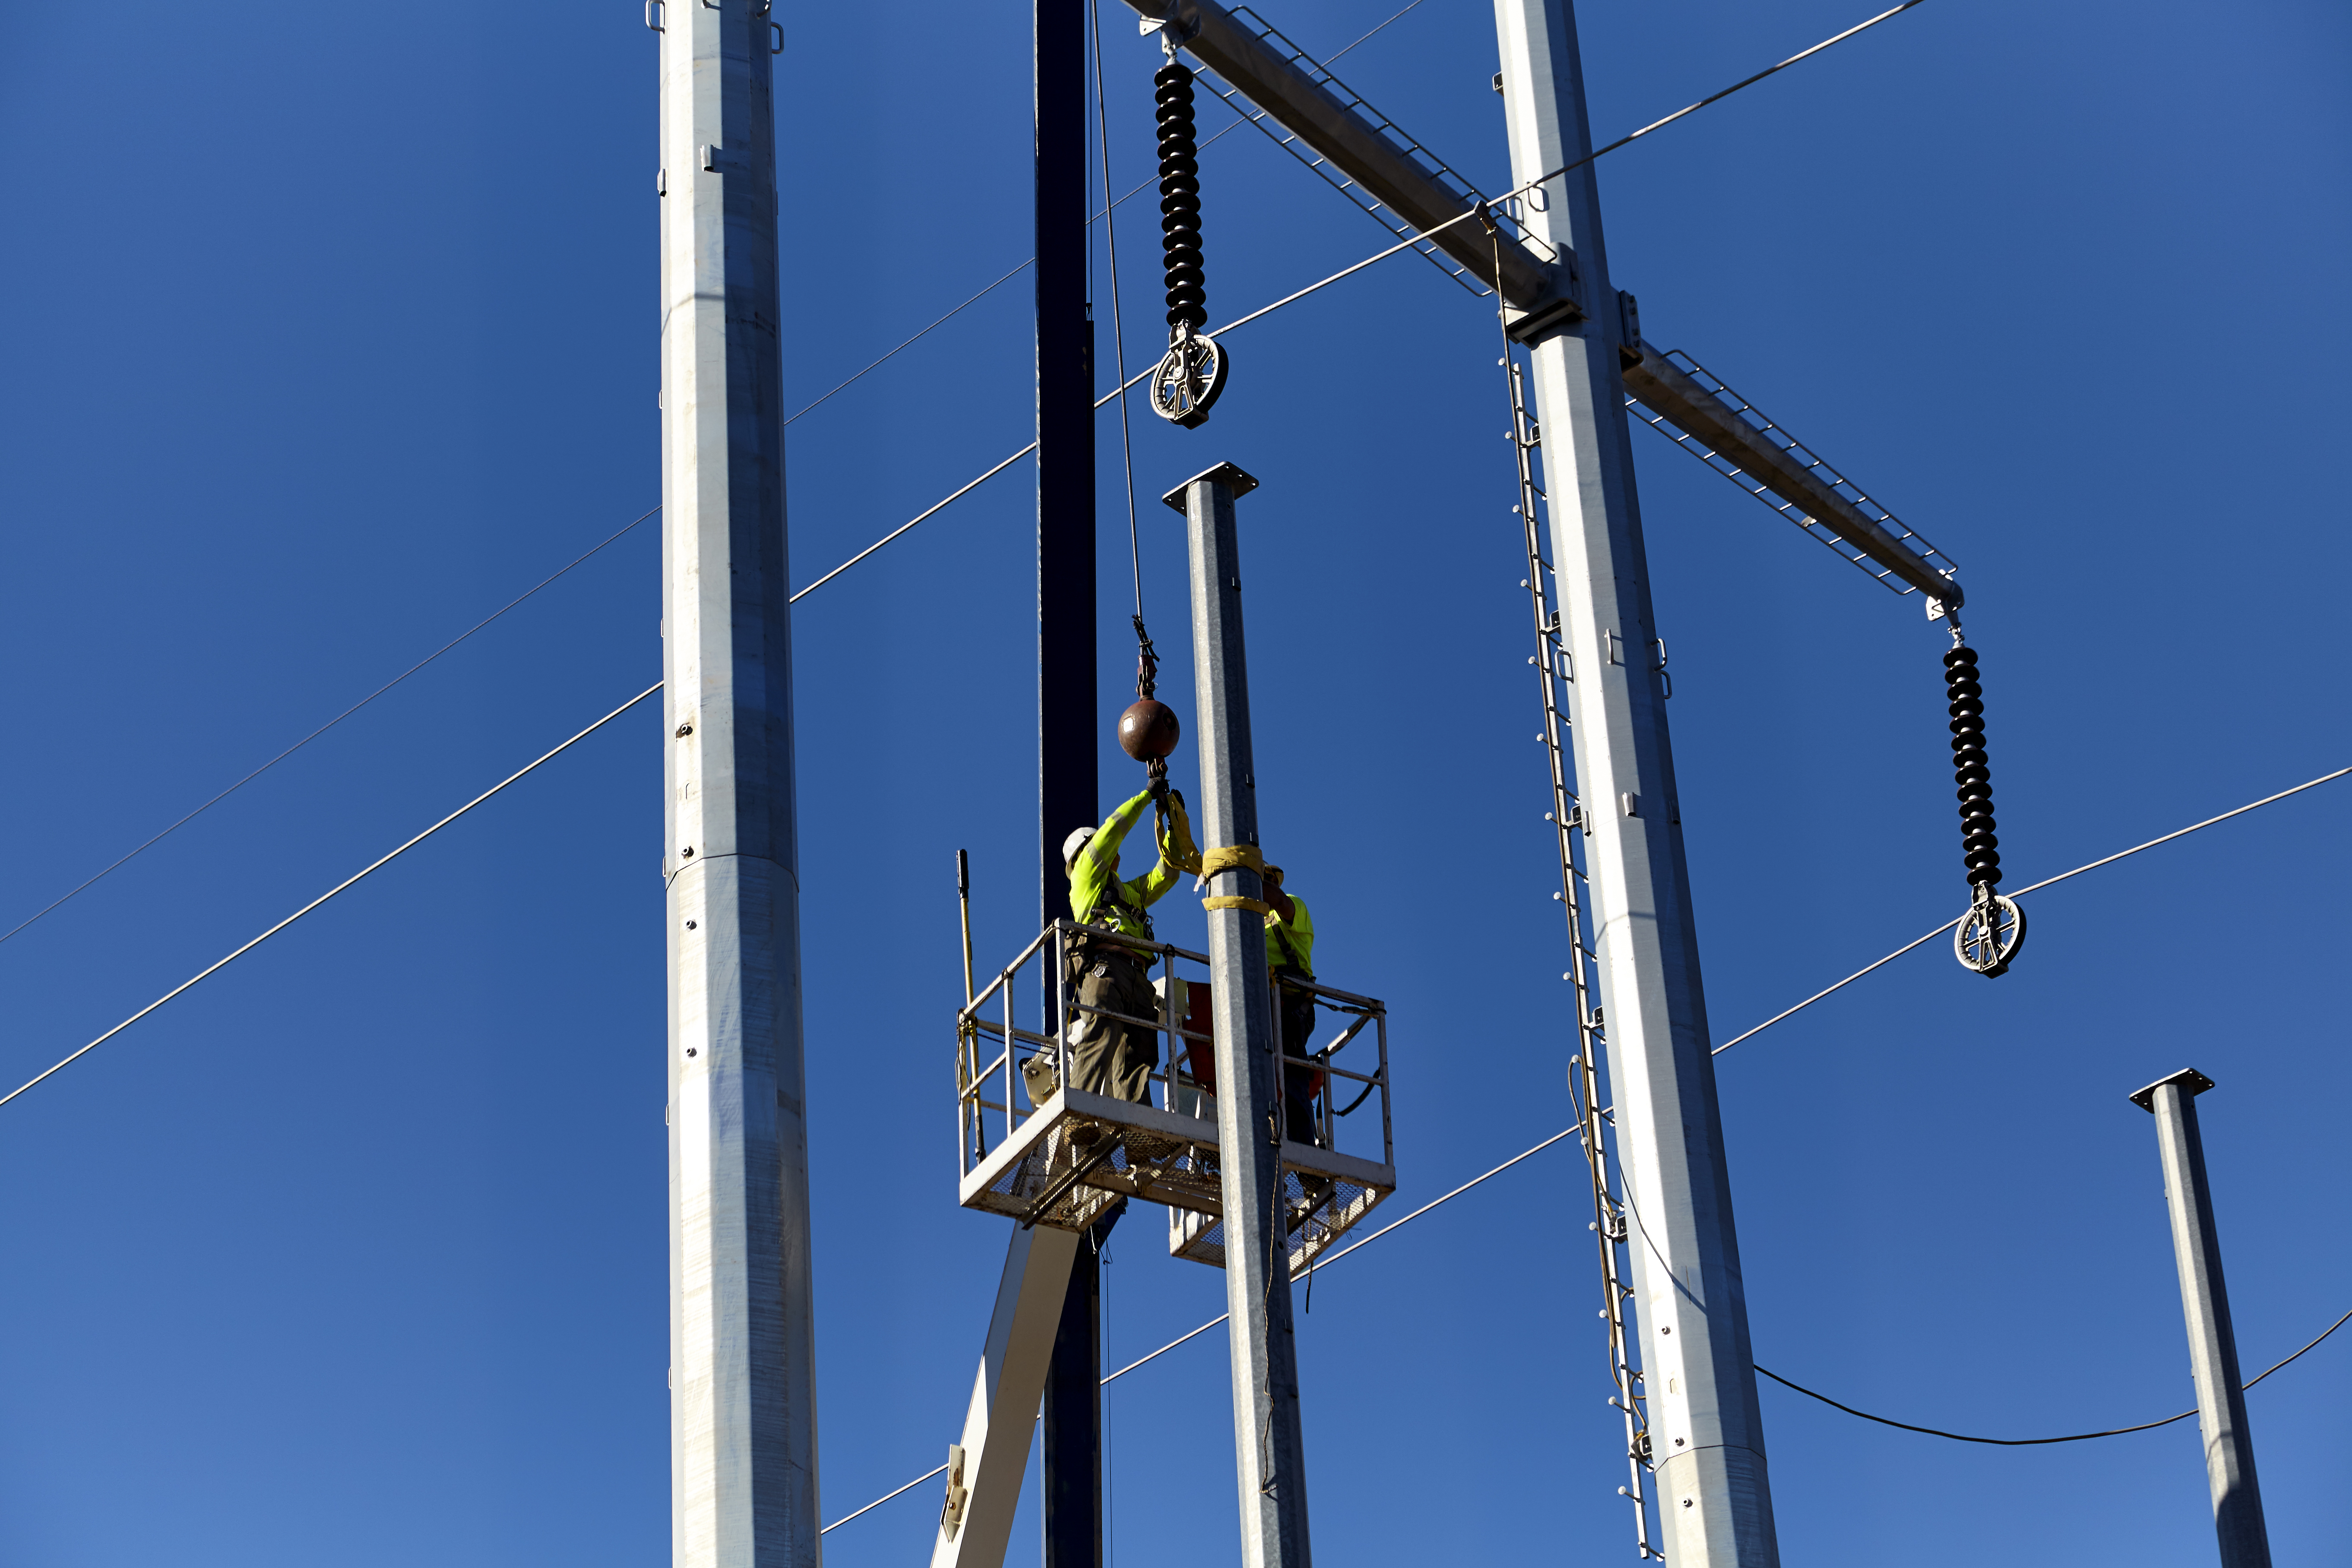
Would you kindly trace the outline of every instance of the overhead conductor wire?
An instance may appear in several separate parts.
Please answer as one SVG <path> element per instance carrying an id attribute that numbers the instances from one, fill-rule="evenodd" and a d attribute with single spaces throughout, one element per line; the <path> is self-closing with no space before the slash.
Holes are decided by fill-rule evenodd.
<path id="1" fill-rule="evenodd" d="M 2329 782 L 2352 773 L 2352 768 L 2343 768 L 2281 791 L 2019 889 L 2013 896 L 2020 897 Z M 1959 925 L 1958 918 L 1937 927 L 1713 1050 L 1717 1056 Z"/>
<path id="2" fill-rule="evenodd" d="M 1812 56 L 1824 51 L 1905 11 L 1924 4 L 1926 0 L 1907 0 L 1746 78 L 1633 131 L 1583 157 L 1544 174 L 1512 193 L 1517 195 L 1593 162 L 1679 120 L 1730 96 Z"/>
<path id="3" fill-rule="evenodd" d="M 663 683 L 656 683 L 452 812 L 234 950 L 0 1099 L 0 1106 L 7 1103 L 142 1019 L 244 955 L 452 823 L 660 690 Z"/>
<path id="4" fill-rule="evenodd" d="M 190 811 L 0 936 L 4 943 L 271 768 L 468 639 L 639 526 L 663 508 L 656 506 L 351 706 Z"/>

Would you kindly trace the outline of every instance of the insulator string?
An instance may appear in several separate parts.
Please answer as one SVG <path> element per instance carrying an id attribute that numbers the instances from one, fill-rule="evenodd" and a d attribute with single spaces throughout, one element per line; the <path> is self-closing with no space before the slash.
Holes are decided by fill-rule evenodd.
<path id="1" fill-rule="evenodd" d="M 1171 58 L 1153 77 L 1162 221 L 1167 318 L 1172 341 L 1206 327 L 1205 278 L 1201 236 L 1201 211 L 1192 71 Z"/>
<path id="2" fill-rule="evenodd" d="M 1984 710 L 1976 651 L 1958 643 L 1944 655 L 1958 802 L 1963 828 L 1964 860 L 1969 883 L 1990 894 L 2001 881 L 1983 716 Z"/>

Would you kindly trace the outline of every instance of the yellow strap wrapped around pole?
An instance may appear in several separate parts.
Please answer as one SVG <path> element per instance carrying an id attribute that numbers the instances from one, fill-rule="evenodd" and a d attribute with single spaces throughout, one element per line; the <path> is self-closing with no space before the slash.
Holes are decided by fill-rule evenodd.
<path id="1" fill-rule="evenodd" d="M 1257 846 L 1245 844 L 1209 849 L 1202 856 L 1200 875 L 1212 876 L 1222 871 L 1244 868 L 1263 873 L 1265 866 Z"/>
<path id="2" fill-rule="evenodd" d="M 1224 871 L 1246 869 L 1263 873 L 1264 864 L 1257 846 L 1244 844 L 1209 849 L 1202 854 L 1200 874 L 1205 878 Z M 1220 895 L 1203 898 L 1203 910 L 1238 908 L 1252 910 L 1264 916 L 1270 913 L 1270 906 L 1262 900 L 1239 896 Z"/>

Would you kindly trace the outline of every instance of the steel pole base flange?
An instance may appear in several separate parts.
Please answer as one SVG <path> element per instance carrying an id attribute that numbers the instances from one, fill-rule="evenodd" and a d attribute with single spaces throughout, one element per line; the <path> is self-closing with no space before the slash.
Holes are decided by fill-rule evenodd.
<path id="1" fill-rule="evenodd" d="M 2021 905 L 2013 899 L 1980 887 L 1970 909 L 1954 930 L 1955 956 L 1965 967 L 1990 978 L 2005 973 L 2023 946 L 2028 924 Z"/>
<path id="2" fill-rule="evenodd" d="M 1225 385 L 1229 357 L 1220 345 L 1205 335 L 1188 332 L 1173 342 L 1153 374 L 1150 391 L 1152 409 L 1160 416 L 1186 428 L 1194 428 L 1204 423 Z"/>

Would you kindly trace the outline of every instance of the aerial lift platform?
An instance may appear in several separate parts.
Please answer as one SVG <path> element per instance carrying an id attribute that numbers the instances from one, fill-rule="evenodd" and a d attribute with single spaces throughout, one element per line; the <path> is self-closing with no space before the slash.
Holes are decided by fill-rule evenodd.
<path id="1" fill-rule="evenodd" d="M 1057 1229 L 1083 1232 L 1124 1197 L 1167 1206 L 1171 1255 L 1218 1267 L 1223 1264 L 1223 1224 L 1205 955 L 1060 919 L 1043 932 L 958 1013 L 960 1200 L 964 1207 Z M 1336 1037 L 1284 1064 L 1321 1077 L 1313 1144 L 1285 1138 L 1281 1151 L 1285 1230 L 1294 1278 L 1395 1190 L 1385 1009 L 1381 1000 L 1287 977 L 1278 984 L 1313 994 L 1318 1009 L 1346 1021 Z M 1158 1018 L 1106 1015 L 1166 1040 L 1150 1081 L 1150 1103 L 1135 1103 L 1070 1087 L 1070 1041 L 1089 1012 L 1062 978 L 1071 942 L 1118 942 L 1146 956 L 1157 973 Z M 1029 1030 L 1018 1022 L 1016 998 L 1024 973 L 1041 960 L 1051 979 L 1052 1027 Z M 1350 1119 L 1378 1099 L 1377 1156 L 1367 1124 Z M 1373 1060 L 1340 1064 L 1342 1051 L 1368 1039 Z M 1344 1132 L 1357 1149 L 1337 1147 Z"/>

